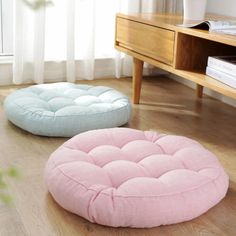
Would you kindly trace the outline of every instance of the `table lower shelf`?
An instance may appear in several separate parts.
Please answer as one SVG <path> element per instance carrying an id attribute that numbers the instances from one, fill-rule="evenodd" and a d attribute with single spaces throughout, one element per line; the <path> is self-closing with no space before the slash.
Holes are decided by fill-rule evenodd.
<path id="1" fill-rule="evenodd" d="M 236 89 L 233 88 L 213 78 L 209 76 L 205 75 L 205 72 L 197 72 L 182 70 L 178 70 L 176 69 L 174 73 L 177 75 L 187 79 L 198 84 L 218 92 L 226 96 L 236 99 Z"/>
<path id="2" fill-rule="evenodd" d="M 206 75 L 205 76 L 205 71 L 192 71 L 176 69 L 174 67 L 158 61 L 152 58 L 143 55 L 136 52 L 117 45 L 116 44 L 116 49 L 123 52 L 141 61 L 146 62 L 159 68 L 184 78 L 204 87 L 206 87 L 222 94 L 229 97 L 236 99 L 236 89 L 233 88 L 229 86 Z M 139 71 L 140 74 L 143 70 L 139 68 L 138 68 L 135 72 Z M 142 65 L 142 63 L 137 63 L 136 59 L 136 65 Z M 134 80 L 134 84 L 135 84 L 139 87 L 141 87 L 141 85 L 137 85 Z M 138 97 L 139 99 L 139 94 L 136 96 L 134 93 L 134 97 Z M 134 88 L 134 92 L 139 90 Z M 142 76 L 136 74 L 136 77 Z"/>

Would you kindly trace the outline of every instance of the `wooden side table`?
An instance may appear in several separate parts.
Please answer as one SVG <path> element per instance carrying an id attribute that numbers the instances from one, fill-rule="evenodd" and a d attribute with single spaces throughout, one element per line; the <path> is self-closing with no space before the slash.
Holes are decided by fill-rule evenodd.
<path id="1" fill-rule="evenodd" d="M 203 87 L 209 88 L 229 97 L 236 99 L 236 89 L 230 87 L 204 74 L 206 69 L 208 56 L 227 55 L 236 55 L 236 36 L 213 33 L 210 33 L 206 30 L 183 28 L 176 25 L 183 23 L 182 17 L 178 15 L 158 14 L 148 14 L 134 14 L 130 15 L 118 14 L 116 18 L 116 25 L 115 48 L 133 57 L 133 103 L 138 104 L 140 99 L 140 95 L 142 82 L 143 62 L 146 62 L 160 68 L 189 80 L 197 83 L 197 96 L 201 98 L 203 93 Z M 206 18 L 213 19 L 221 19 L 223 16 L 210 15 Z"/>

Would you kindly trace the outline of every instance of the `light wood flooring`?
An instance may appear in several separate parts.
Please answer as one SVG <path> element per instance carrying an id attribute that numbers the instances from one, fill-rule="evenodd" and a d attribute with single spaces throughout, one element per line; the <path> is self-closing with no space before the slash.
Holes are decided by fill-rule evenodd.
<path id="1" fill-rule="evenodd" d="M 225 168 L 230 177 L 230 187 L 225 199 L 205 214 L 191 221 L 179 224 L 146 229 L 112 228 L 93 224 L 64 210 L 55 203 L 45 187 L 43 176 L 46 161 L 52 152 L 67 139 L 63 138 L 50 138 L 31 135 L 8 122 L 4 113 L 2 104 L 5 97 L 16 88 L 0 87 L 0 167 L 6 167 L 14 164 L 21 172 L 21 178 L 17 181 L 9 179 L 9 192 L 14 198 L 14 205 L 11 207 L 0 205 L 0 236 L 52 236 L 56 235 L 69 236 L 107 236 L 134 236 L 175 235 L 179 236 L 210 235 L 236 235 L 236 113 L 236 109 L 205 95 L 202 100 L 195 97 L 195 91 L 172 80 L 162 77 L 144 79 L 143 84 L 140 105 L 134 105 L 132 118 L 127 127 L 145 130 L 156 130 L 160 132 L 182 135 L 195 139 L 200 142 L 207 148 L 218 156 L 220 161 Z M 131 97 L 131 79 L 113 79 L 81 82 L 97 85 L 104 85 L 112 87 L 121 91 Z"/>

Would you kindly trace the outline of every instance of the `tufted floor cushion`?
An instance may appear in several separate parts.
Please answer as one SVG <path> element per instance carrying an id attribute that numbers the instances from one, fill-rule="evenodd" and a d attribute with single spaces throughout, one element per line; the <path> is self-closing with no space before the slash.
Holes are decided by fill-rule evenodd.
<path id="1" fill-rule="evenodd" d="M 4 102 L 4 106 L 8 119 L 17 126 L 34 134 L 48 136 L 71 137 L 78 133 L 94 129 L 109 128 L 123 125 L 129 121 L 131 110 L 131 106 L 127 97 L 112 88 L 100 86 L 78 85 L 70 83 L 56 83 L 50 84 L 37 85 L 15 91 L 6 98 Z"/>
<path id="2" fill-rule="evenodd" d="M 117 227 L 151 227 L 182 222 L 192 219 L 202 214 L 215 205 L 224 197 L 227 191 L 229 181 L 227 176 L 216 157 L 197 142 L 186 137 L 161 134 L 150 131 L 142 131 L 125 128 L 113 128 L 86 132 L 78 135 L 66 142 L 52 154 L 47 164 L 45 175 L 48 188 L 54 198 L 62 207 L 91 221 L 99 224 Z"/>

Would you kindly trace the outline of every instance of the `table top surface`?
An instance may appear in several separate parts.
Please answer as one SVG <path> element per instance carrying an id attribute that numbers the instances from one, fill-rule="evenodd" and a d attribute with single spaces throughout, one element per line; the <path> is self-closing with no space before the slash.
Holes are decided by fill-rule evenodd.
<path id="1" fill-rule="evenodd" d="M 116 16 L 123 18 L 142 23 L 149 25 L 158 27 L 177 32 L 183 33 L 194 36 L 226 44 L 233 46 L 236 46 L 236 36 L 211 32 L 207 30 L 196 29 L 181 27 L 177 25 L 183 24 L 183 17 L 182 15 L 172 14 L 166 14 L 146 13 L 142 13 L 122 14 L 120 13 Z M 207 14 L 205 20 L 236 20 L 236 18 L 227 16 L 212 14 Z M 187 22 L 190 23 L 196 23 L 198 22 L 190 21 L 192 22 Z"/>

